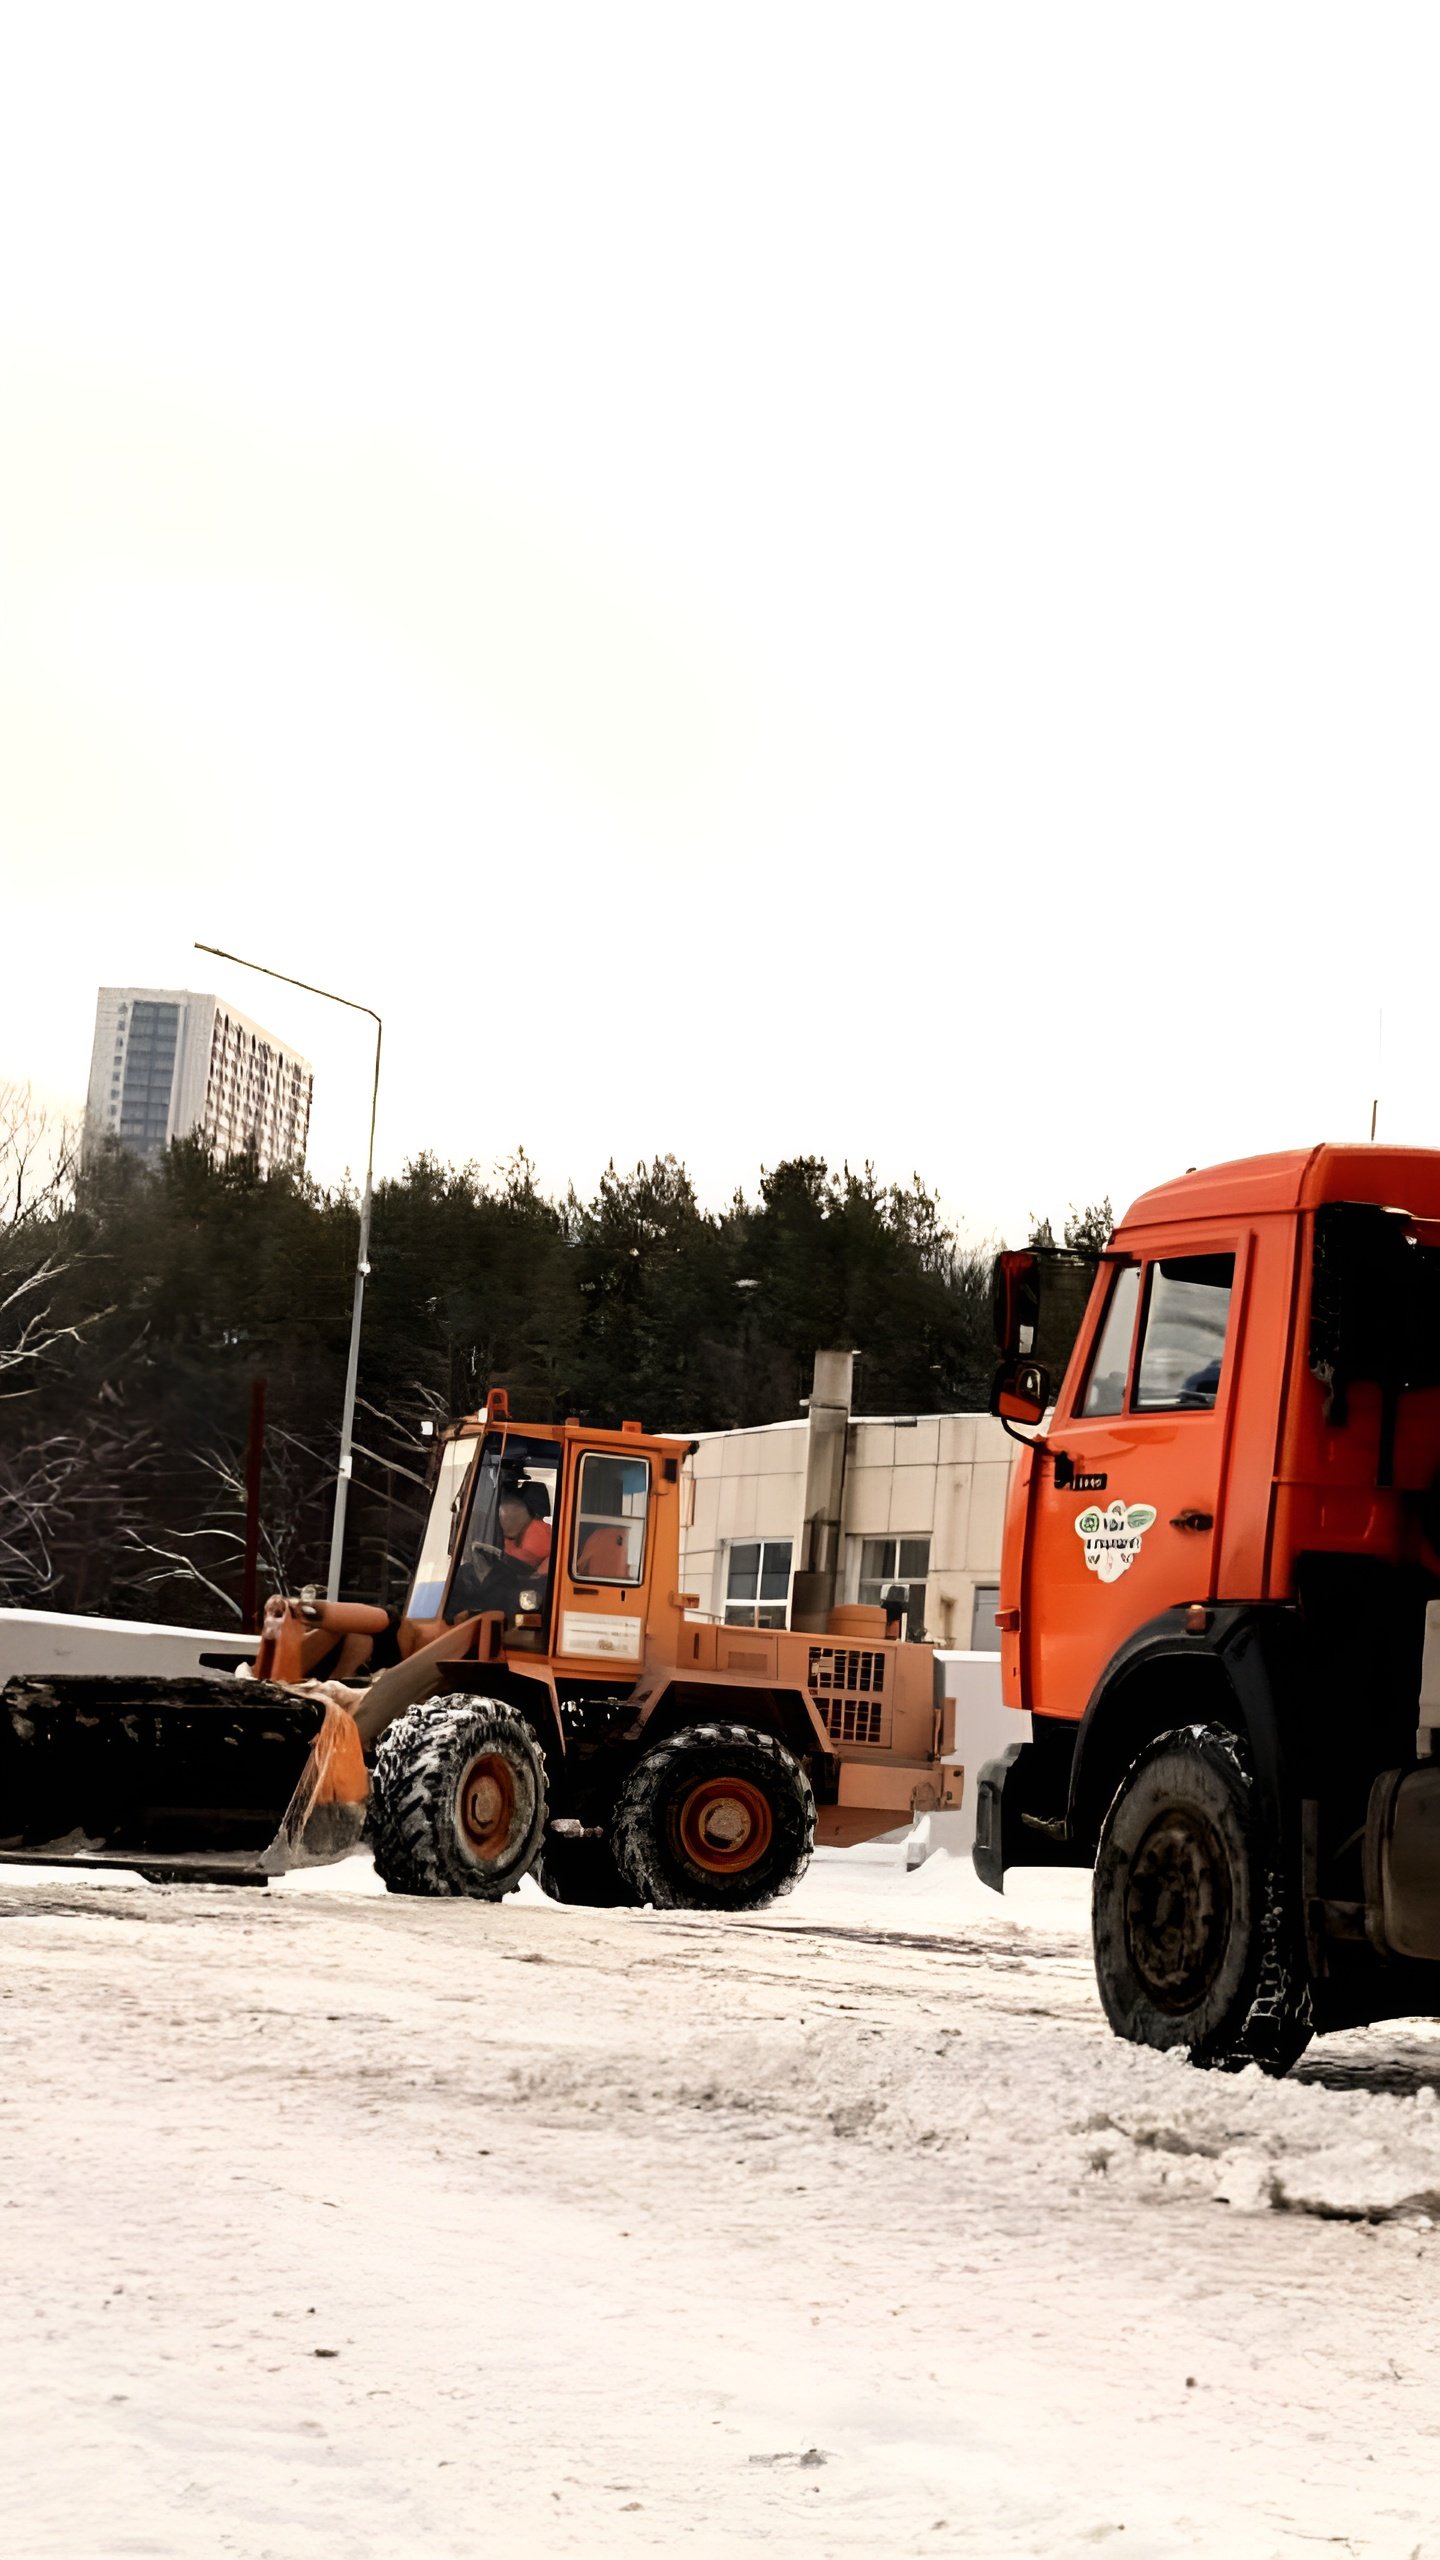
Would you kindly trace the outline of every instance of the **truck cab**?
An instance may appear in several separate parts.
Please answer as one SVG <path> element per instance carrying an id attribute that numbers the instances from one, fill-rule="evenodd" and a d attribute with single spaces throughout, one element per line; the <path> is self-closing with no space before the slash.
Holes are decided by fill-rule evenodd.
<path id="1" fill-rule="evenodd" d="M 1279 2059 L 1303 2030 L 1440 2007 L 1440 1860 L 1433 1926 L 1407 1865 L 1410 1818 L 1433 1783 L 1421 1706 L 1428 1609 L 1440 1596 L 1440 1152 L 1324 1145 L 1188 1174 L 1138 1199 L 1090 1267 L 1083 1314 L 1074 1326 L 1079 1256 L 1002 1256 L 996 1409 L 1026 1433 L 1012 1480 L 999 1596 L 1004 1696 L 1031 1716 L 1031 1739 L 982 1772 L 977 1808 L 976 1870 L 1000 1890 L 1007 1866 L 1059 1861 L 1095 1865 L 1097 1951 L 1111 2023 L 1146 2042 L 1186 2042 L 1201 2060 Z M 1267 2041 L 1238 2014 L 1249 1997 L 1269 1999 L 1284 1972 L 1289 2025 Z M 1226 1973 L 1242 1903 L 1249 1943 Z"/>

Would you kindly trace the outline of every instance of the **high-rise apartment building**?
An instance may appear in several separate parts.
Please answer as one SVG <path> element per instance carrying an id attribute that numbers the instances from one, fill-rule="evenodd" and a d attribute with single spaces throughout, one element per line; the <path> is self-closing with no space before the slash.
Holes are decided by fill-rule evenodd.
<path id="1" fill-rule="evenodd" d="M 212 995 L 140 988 L 100 989 L 85 1123 L 88 1147 L 108 1135 L 153 1166 L 174 1138 L 199 1136 L 222 1158 L 253 1149 L 262 1171 L 305 1160 L 313 1087 L 312 1068 L 270 1033 Z"/>

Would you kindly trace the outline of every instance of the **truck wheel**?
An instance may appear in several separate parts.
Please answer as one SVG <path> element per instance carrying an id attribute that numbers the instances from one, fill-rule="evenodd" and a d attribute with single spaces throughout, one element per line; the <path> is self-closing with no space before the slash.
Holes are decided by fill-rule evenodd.
<path id="1" fill-rule="evenodd" d="M 754 1909 L 789 1891 L 809 1864 L 816 1812 L 809 1782 L 796 1759 L 776 1737 L 758 1730 L 729 1724 L 691 1727 L 658 1744 L 640 1760 L 620 1792 L 612 1833 L 615 1861 L 638 1901 L 662 1908 Z"/>
<path id="2" fill-rule="evenodd" d="M 377 1749 L 371 1798 L 371 1832 L 376 1869 L 391 1892 L 432 1896 L 467 1896 L 494 1901 L 515 1890 L 539 1854 L 545 1831 L 547 1800 L 544 1763 L 534 1732 L 515 1710 L 494 1700 L 450 1695 L 417 1704 L 387 1730 Z"/>
<path id="3" fill-rule="evenodd" d="M 1125 2039 L 1156 2047 L 1184 2046 L 1197 2065 L 1236 2071 L 1252 2061 L 1276 2076 L 1289 2069 L 1313 2033 L 1302 1946 L 1276 1843 L 1264 1816 L 1243 1746 L 1223 1728 L 1199 1725 L 1163 1733 L 1140 1754 L 1123 1779 L 1101 1828 L 1093 1879 L 1093 1937 L 1098 1988 L 1111 2027 Z"/>
<path id="4" fill-rule="evenodd" d="M 571 1840 L 548 1837 L 537 1873 L 537 1880 L 550 1897 L 563 1904 L 595 1908 L 635 1907 L 639 1897 L 618 1869 L 608 1839 Z"/>

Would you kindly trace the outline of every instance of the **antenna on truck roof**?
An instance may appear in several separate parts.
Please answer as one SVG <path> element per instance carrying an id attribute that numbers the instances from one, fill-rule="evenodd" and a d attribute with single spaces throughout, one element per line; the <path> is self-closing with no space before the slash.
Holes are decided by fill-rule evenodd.
<path id="1" fill-rule="evenodd" d="M 1369 1137 L 1372 1143 L 1376 1141 L 1378 1116 L 1378 1095 L 1383 1057 L 1383 1005 L 1377 1012 L 1377 1047 L 1375 1077 L 1375 1094 L 1372 1100 Z"/>

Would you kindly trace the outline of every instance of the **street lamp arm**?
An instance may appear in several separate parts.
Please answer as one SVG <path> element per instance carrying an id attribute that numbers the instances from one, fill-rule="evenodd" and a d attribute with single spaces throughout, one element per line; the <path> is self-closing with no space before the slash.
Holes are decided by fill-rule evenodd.
<path id="1" fill-rule="evenodd" d="M 382 1019 L 372 1008 L 269 967 L 240 957 L 216 946 L 207 945 L 197 941 L 192 947 L 213 956 L 217 956 L 238 965 L 366 1014 L 379 1025 Z"/>

